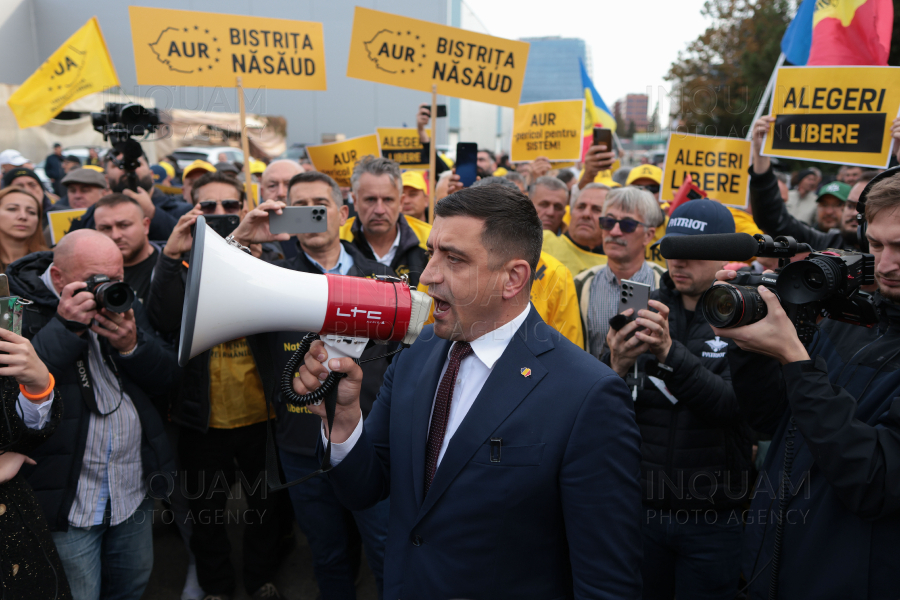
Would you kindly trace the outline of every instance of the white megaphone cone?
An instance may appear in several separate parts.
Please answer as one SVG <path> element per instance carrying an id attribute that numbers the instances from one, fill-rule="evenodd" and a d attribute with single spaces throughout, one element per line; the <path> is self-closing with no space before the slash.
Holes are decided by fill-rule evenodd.
<path id="1" fill-rule="evenodd" d="M 219 344 L 257 333 L 284 331 L 317 332 L 325 336 L 329 357 L 348 356 L 359 358 L 367 340 L 414 342 L 430 312 L 431 299 L 428 295 L 411 289 L 401 279 L 396 281 L 303 273 L 271 265 L 250 255 L 227 242 L 207 225 L 202 215 L 197 221 L 190 257 L 179 345 L 179 364 L 183 366 L 193 357 Z"/>

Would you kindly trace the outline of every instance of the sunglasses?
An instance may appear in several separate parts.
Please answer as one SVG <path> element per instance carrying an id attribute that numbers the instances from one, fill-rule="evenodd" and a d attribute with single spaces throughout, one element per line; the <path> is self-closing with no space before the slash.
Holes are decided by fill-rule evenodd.
<path id="1" fill-rule="evenodd" d="M 632 233 L 637 229 L 638 225 L 642 225 L 646 226 L 646 224 L 627 217 L 623 219 L 616 219 L 610 216 L 602 217 L 599 220 L 601 228 L 607 231 L 613 230 L 618 223 L 621 231 L 627 234 Z"/>
<path id="2" fill-rule="evenodd" d="M 232 214 L 237 213 L 241 210 L 242 204 L 240 200 L 227 200 L 215 201 L 211 200 L 198 202 L 201 212 L 205 215 L 210 215 L 215 213 L 217 205 L 220 204 L 225 212 Z"/>
<path id="3" fill-rule="evenodd" d="M 633 186 L 647 191 L 651 193 L 651 194 L 655 194 L 659 193 L 661 185 L 657 184 L 650 185 L 643 185 Z"/>

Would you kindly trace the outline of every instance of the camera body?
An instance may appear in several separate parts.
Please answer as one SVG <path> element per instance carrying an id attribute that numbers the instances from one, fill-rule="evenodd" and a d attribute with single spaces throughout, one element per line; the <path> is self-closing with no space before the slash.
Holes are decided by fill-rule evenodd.
<path id="1" fill-rule="evenodd" d="M 135 172 L 140 165 L 139 160 L 143 153 L 140 143 L 132 138 L 144 136 L 156 132 L 161 123 L 158 108 L 148 109 L 139 104 L 106 103 L 102 112 L 91 113 L 93 128 L 103 135 L 105 141 L 110 141 L 116 155 L 122 154 L 122 158 L 114 161 L 117 166 L 126 172 L 126 187 L 137 192 L 138 182 Z"/>
<path id="2" fill-rule="evenodd" d="M 111 312 L 124 313 L 131 309 L 135 298 L 134 292 L 130 286 L 126 283 L 121 281 L 112 281 L 108 276 L 100 274 L 95 274 L 85 281 L 87 286 L 84 291 L 89 292 L 94 295 L 98 308 L 105 308 Z"/>
<path id="3" fill-rule="evenodd" d="M 806 344 L 813 338 L 818 317 L 826 317 L 853 324 L 871 327 L 878 321 L 877 312 L 869 294 L 861 290 L 862 286 L 874 284 L 874 258 L 871 254 L 834 249 L 813 252 L 804 260 L 784 265 L 775 273 L 756 274 L 742 273 L 730 284 L 715 285 L 704 293 L 699 302 L 702 313 L 712 326 L 720 328 L 740 327 L 757 322 L 767 316 L 767 306 L 756 289 L 762 284 L 776 295 L 796 329 L 800 340 Z"/>

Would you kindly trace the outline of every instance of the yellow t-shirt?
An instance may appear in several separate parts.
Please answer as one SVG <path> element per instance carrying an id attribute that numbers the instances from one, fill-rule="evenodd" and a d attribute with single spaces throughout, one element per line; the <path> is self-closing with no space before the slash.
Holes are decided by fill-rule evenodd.
<path id="1" fill-rule="evenodd" d="M 543 251 L 562 263 L 574 276 L 587 269 L 608 263 L 605 255 L 597 254 L 583 250 L 576 245 L 565 235 L 556 236 L 553 232 L 544 230 Z"/>
<path id="2" fill-rule="evenodd" d="M 245 337 L 214 346 L 210 352 L 210 409 L 209 428 L 230 429 L 267 421 L 265 400 L 263 386 Z M 273 412 L 269 418 L 275 417 Z"/>
<path id="3" fill-rule="evenodd" d="M 543 320 L 579 347 L 584 347 L 584 341 L 580 311 L 572 273 L 562 263 L 543 251 L 535 275 L 535 280 L 531 292 L 531 300 Z"/>

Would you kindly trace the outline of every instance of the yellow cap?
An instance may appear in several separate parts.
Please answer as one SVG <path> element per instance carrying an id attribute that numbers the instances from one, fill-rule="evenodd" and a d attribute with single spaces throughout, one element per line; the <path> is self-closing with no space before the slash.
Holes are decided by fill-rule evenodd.
<path id="1" fill-rule="evenodd" d="M 209 172 L 216 172 L 216 168 L 210 163 L 206 161 L 200 160 L 195 160 L 185 168 L 182 175 L 182 179 L 187 178 L 193 171 L 198 170 L 203 170 Z"/>
<path id="2" fill-rule="evenodd" d="M 402 185 L 405 187 L 410 187 L 427 192 L 427 186 L 422 172 L 409 170 L 402 173 Z"/>
<path id="3" fill-rule="evenodd" d="M 658 184 L 661 184 L 662 176 L 662 170 L 658 167 L 649 164 L 645 164 L 634 168 L 630 171 L 625 185 L 629 185 L 636 180 L 644 178 L 649 179 Z"/>
<path id="4" fill-rule="evenodd" d="M 255 159 L 251 158 L 249 162 L 250 170 L 250 174 L 260 174 L 264 172 L 267 165 L 262 161 Z"/>
<path id="5" fill-rule="evenodd" d="M 84 165 L 83 168 L 90 169 L 96 171 L 100 173 L 104 173 L 105 171 L 103 168 L 97 165 Z"/>
<path id="6" fill-rule="evenodd" d="M 595 183 L 603 184 L 611 188 L 617 188 L 622 186 L 611 178 L 607 177 L 605 178 L 595 179 Z"/>
<path id="7" fill-rule="evenodd" d="M 163 161 L 158 164 L 165 170 L 165 171 L 170 178 L 175 176 L 175 170 L 173 166 L 167 162 Z"/>
<path id="8" fill-rule="evenodd" d="M 501 177 L 505 176 L 508 172 L 507 168 L 502 167 L 497 168 L 492 174 L 492 176 Z"/>

